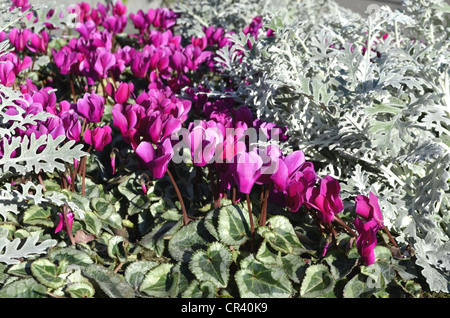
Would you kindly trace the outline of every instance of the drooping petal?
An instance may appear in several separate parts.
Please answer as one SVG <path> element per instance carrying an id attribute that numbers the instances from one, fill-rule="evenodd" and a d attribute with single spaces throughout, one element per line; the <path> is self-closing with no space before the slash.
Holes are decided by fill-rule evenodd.
<path id="1" fill-rule="evenodd" d="M 155 157 L 155 150 L 152 144 L 148 142 L 144 141 L 142 141 L 137 147 L 135 150 L 136 154 L 146 163 L 150 163 Z"/>

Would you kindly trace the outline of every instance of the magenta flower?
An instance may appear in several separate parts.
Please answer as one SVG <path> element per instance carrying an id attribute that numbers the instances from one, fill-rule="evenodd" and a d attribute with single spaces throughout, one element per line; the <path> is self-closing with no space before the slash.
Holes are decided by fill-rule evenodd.
<path id="1" fill-rule="evenodd" d="M 12 86 L 16 80 L 16 76 L 14 72 L 14 64 L 10 61 L 5 61 L 0 63 L 0 83 L 4 85 L 5 86 Z"/>
<path id="2" fill-rule="evenodd" d="M 22 51 L 25 49 L 26 45 L 32 34 L 32 31 L 28 29 L 20 30 L 16 28 L 13 28 L 9 33 L 9 39 L 11 43 L 15 47 L 18 52 Z"/>
<path id="3" fill-rule="evenodd" d="M 55 233 L 57 233 L 64 229 L 66 232 L 67 230 L 66 225 L 63 214 L 61 213 L 58 214 L 59 218 L 59 222 L 55 230 Z M 74 220 L 74 215 L 72 212 L 68 212 L 67 215 L 68 223 L 70 230 L 72 229 Z"/>
<path id="4" fill-rule="evenodd" d="M 234 178 L 240 192 L 247 194 L 250 193 L 253 186 L 261 175 L 261 168 L 263 164 L 263 161 L 259 155 L 254 151 L 239 153 L 235 156 L 235 161 L 233 170 L 234 174 Z"/>
<path id="5" fill-rule="evenodd" d="M 33 52 L 40 53 L 46 53 L 47 51 L 48 44 L 49 40 L 49 34 L 45 31 L 41 31 L 40 35 L 33 33 L 30 38 L 30 44 L 27 45 L 28 49 Z"/>
<path id="6" fill-rule="evenodd" d="M 114 126 L 120 129 L 122 136 L 123 140 L 132 145 L 135 149 L 137 146 L 137 142 L 135 141 L 135 137 L 139 138 L 137 132 L 138 124 L 143 115 L 144 111 L 142 106 L 138 105 L 128 105 L 125 107 L 120 104 L 116 104 L 112 109 L 113 123 Z"/>
<path id="7" fill-rule="evenodd" d="M 377 243 L 376 235 L 379 227 L 378 223 L 373 219 L 365 223 L 361 218 L 355 218 L 354 224 L 359 234 L 356 240 L 357 250 L 360 255 L 363 262 L 366 266 L 373 264 L 375 261 L 374 249 Z"/>
<path id="8" fill-rule="evenodd" d="M 287 188 L 285 197 L 286 197 L 287 204 L 291 212 L 297 212 L 305 201 L 305 197 L 308 187 L 306 180 L 302 178 L 298 181 L 295 181 L 289 184 Z"/>
<path id="9" fill-rule="evenodd" d="M 69 74 L 72 66 L 78 62 L 77 53 L 72 51 L 68 46 L 64 46 L 62 49 L 57 52 L 53 49 L 52 50 L 53 59 L 59 70 L 61 74 Z"/>
<path id="10" fill-rule="evenodd" d="M 203 120 L 199 125 L 191 126 L 190 129 L 189 139 L 190 143 L 190 150 L 193 160 L 193 164 L 199 166 L 204 166 L 211 162 L 215 154 L 216 146 L 223 142 L 223 137 L 220 131 L 219 131 L 213 127 L 207 127 L 207 123 Z"/>
<path id="11" fill-rule="evenodd" d="M 105 49 L 100 49 L 95 63 L 94 68 L 97 73 L 99 77 L 106 78 L 109 76 L 108 71 L 115 65 L 116 61 L 114 54 Z"/>
<path id="12" fill-rule="evenodd" d="M 108 145 L 112 140 L 112 135 L 111 137 L 112 130 L 110 126 L 105 126 L 103 127 L 97 127 L 93 130 L 87 129 L 84 134 L 84 139 L 87 144 L 92 145 L 93 145 L 95 150 L 98 151 L 102 151 L 106 145 Z"/>
<path id="13" fill-rule="evenodd" d="M 10 8 L 10 12 L 11 11 L 15 8 L 21 8 L 21 12 L 24 12 L 30 8 L 31 8 L 31 4 L 28 3 L 28 0 L 12 0 L 12 4 L 13 3 Z"/>
<path id="14" fill-rule="evenodd" d="M 158 179 L 163 177 L 167 170 L 168 165 L 174 154 L 170 139 L 168 137 L 165 141 L 157 145 L 155 150 L 154 145 L 148 142 L 143 141 L 139 144 L 135 151 L 138 156 L 144 163 L 144 167 L 151 170 L 153 177 Z"/>
<path id="15" fill-rule="evenodd" d="M 60 117 L 61 121 L 66 133 L 66 137 L 70 140 L 80 141 L 81 129 L 81 124 L 79 120 L 78 119 L 78 114 L 72 109 L 69 110 L 64 112 L 63 112 Z"/>
<path id="16" fill-rule="evenodd" d="M 378 202 L 378 197 L 370 191 L 369 198 L 363 195 L 359 195 L 355 198 L 356 204 L 356 213 L 365 219 L 366 221 L 375 220 L 378 226 L 378 229 L 382 229 L 384 226 L 383 218 Z"/>
<path id="17" fill-rule="evenodd" d="M 120 104 L 125 104 L 130 97 L 132 93 L 134 90 L 134 85 L 131 83 L 121 83 L 118 88 L 115 97 L 115 101 Z"/>
<path id="18" fill-rule="evenodd" d="M 314 187 L 308 188 L 306 195 L 307 203 L 311 206 L 319 211 L 319 215 L 323 222 L 328 223 L 334 221 L 334 215 L 342 211 L 344 207 L 341 199 L 339 195 L 340 193 L 340 186 L 338 181 L 332 177 L 326 176 L 321 180 L 320 185 L 320 190 Z"/>
<path id="19" fill-rule="evenodd" d="M 77 104 L 77 112 L 85 118 L 89 122 L 97 123 L 101 121 L 103 114 L 105 106 L 105 101 L 103 97 L 99 96 L 94 93 L 90 94 L 91 93 L 86 93 L 82 99 L 78 99 Z"/>

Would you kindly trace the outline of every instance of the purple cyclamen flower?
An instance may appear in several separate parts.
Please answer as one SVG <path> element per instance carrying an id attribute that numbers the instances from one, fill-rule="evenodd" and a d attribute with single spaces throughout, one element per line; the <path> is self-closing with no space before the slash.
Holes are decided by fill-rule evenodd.
<path id="1" fill-rule="evenodd" d="M 136 153 L 144 163 L 145 167 L 151 170 L 153 177 L 158 179 L 163 177 L 167 170 L 168 165 L 174 154 L 170 139 L 166 138 L 161 144 L 156 145 L 156 151 L 152 144 L 143 140 L 138 146 L 135 151 Z"/>
<path id="2" fill-rule="evenodd" d="M 99 96 L 94 93 L 90 94 L 91 93 L 85 93 L 84 98 L 77 100 L 77 112 L 85 118 L 89 122 L 97 123 L 101 121 L 103 114 L 105 106 L 105 101 L 103 97 Z"/>
<path id="3" fill-rule="evenodd" d="M 96 61 L 94 65 L 94 70 L 98 73 L 99 77 L 106 78 L 109 76 L 108 72 L 116 63 L 116 59 L 114 55 L 112 53 L 105 49 L 100 49 L 99 53 L 98 53 Z"/>
<path id="4" fill-rule="evenodd" d="M 319 215 L 323 222 L 328 223 L 334 221 L 334 215 L 342 211 L 344 207 L 341 199 L 339 195 L 340 193 L 340 186 L 337 180 L 330 176 L 326 176 L 321 180 L 320 185 L 320 190 L 314 187 L 308 188 L 306 195 L 307 203 L 311 206 L 319 211 Z"/>
<path id="5" fill-rule="evenodd" d="M 86 143 L 93 146 L 96 151 L 102 151 L 106 145 L 108 145 L 112 140 L 112 135 L 111 137 L 112 130 L 110 126 L 105 126 L 103 127 L 97 127 L 93 130 L 87 129 L 84 134 L 84 139 Z"/>
<path id="6" fill-rule="evenodd" d="M 126 103 L 130 97 L 132 92 L 134 91 L 134 87 L 133 83 L 129 83 L 122 82 L 119 86 L 116 91 L 111 83 L 108 83 L 105 88 L 106 91 L 108 95 L 112 97 L 118 104 L 122 104 L 122 105 Z"/>
<path id="7" fill-rule="evenodd" d="M 193 160 L 193 164 L 197 166 L 204 166 L 209 163 L 213 159 L 217 145 L 223 143 L 223 136 L 221 132 L 217 128 L 213 127 L 207 127 L 207 123 L 203 120 L 200 124 L 190 127 L 189 142 L 190 140 L 190 150 Z"/>
<path id="8" fill-rule="evenodd" d="M 124 107 L 122 104 L 117 104 L 112 108 L 113 124 L 114 126 L 120 129 L 122 136 L 123 140 L 127 143 L 131 144 L 135 148 L 137 147 L 137 143 L 134 136 L 139 137 L 137 132 L 138 124 L 142 118 L 141 114 L 143 114 L 143 107 L 137 104 L 133 105 L 128 105 Z"/>
<path id="9" fill-rule="evenodd" d="M 58 67 L 61 74 L 69 74 L 72 66 L 73 65 L 78 62 L 77 53 L 72 51 L 68 46 L 64 46 L 61 50 L 57 51 L 53 49 L 52 48 L 52 53 L 54 61 L 57 66 Z"/>
<path id="10" fill-rule="evenodd" d="M 28 29 L 20 30 L 17 28 L 13 28 L 9 33 L 9 39 L 11 43 L 16 49 L 16 50 L 20 52 L 24 50 L 29 39 L 31 37 L 32 31 Z"/>
<path id="11" fill-rule="evenodd" d="M 361 218 L 356 218 L 354 222 L 355 227 L 359 234 L 356 240 L 357 250 L 360 255 L 363 262 L 366 266 L 373 264 L 375 260 L 374 248 L 376 247 L 377 241 L 376 235 L 378 230 L 378 223 L 373 219 L 365 223 Z"/>
<path id="12" fill-rule="evenodd" d="M 79 118 L 77 113 L 72 109 L 63 112 L 60 116 L 61 121 L 66 133 L 66 137 L 70 140 L 80 141 L 81 129 L 81 124 L 79 120 L 77 119 Z"/>
<path id="13" fill-rule="evenodd" d="M 240 192 L 248 194 L 250 193 L 253 186 L 261 175 L 261 168 L 263 164 L 263 161 L 259 155 L 254 151 L 239 153 L 235 156 L 235 161 L 233 170 L 234 174 L 234 178 Z"/>
<path id="14" fill-rule="evenodd" d="M 382 229 L 384 226 L 383 217 L 378 202 L 378 197 L 370 191 L 369 197 L 362 195 L 358 195 L 355 200 L 356 202 L 356 213 L 365 219 L 366 221 L 375 220 L 378 226 L 378 229 Z"/>
<path id="15" fill-rule="evenodd" d="M 66 224 L 64 217 L 62 213 L 60 213 L 58 214 L 59 218 L 59 221 L 57 226 L 55 230 L 55 233 L 57 233 L 64 229 L 66 231 L 67 231 Z M 72 212 L 68 212 L 67 215 L 68 224 L 70 229 L 71 230 L 73 226 L 74 219 L 74 215 Z"/>
<path id="16" fill-rule="evenodd" d="M 41 31 L 40 35 L 33 33 L 30 38 L 30 44 L 27 45 L 28 49 L 33 52 L 40 53 L 46 53 L 47 51 L 48 44 L 49 40 L 49 34 L 45 31 Z"/>
<path id="17" fill-rule="evenodd" d="M 14 72 L 14 64 L 10 61 L 5 61 L 0 63 L 0 83 L 5 86 L 9 87 L 13 85 L 16 79 L 16 76 Z"/>

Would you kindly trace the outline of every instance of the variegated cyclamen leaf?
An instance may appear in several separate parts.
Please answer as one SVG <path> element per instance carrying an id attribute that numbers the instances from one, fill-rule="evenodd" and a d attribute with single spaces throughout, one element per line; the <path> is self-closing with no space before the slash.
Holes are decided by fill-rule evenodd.
<path id="1" fill-rule="evenodd" d="M 218 287 L 223 288 L 227 287 L 229 276 L 229 269 L 232 259 L 232 255 L 230 249 L 221 243 L 215 242 L 210 245 L 206 251 L 200 250 L 197 251 L 193 254 L 189 263 L 189 267 L 192 273 L 196 276 L 199 281 L 210 281 Z"/>

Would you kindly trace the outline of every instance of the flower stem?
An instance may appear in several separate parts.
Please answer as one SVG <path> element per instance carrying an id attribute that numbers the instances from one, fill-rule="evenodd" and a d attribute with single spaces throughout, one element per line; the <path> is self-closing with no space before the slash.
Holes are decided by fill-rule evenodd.
<path id="1" fill-rule="evenodd" d="M 72 98 L 73 96 L 74 103 L 77 103 L 77 100 L 74 87 L 73 81 L 73 77 L 71 74 L 70 79 L 70 83 L 72 94 Z"/>
<path id="2" fill-rule="evenodd" d="M 391 242 L 397 249 L 398 247 L 398 245 L 396 243 L 389 230 L 384 226 L 383 229 L 387 235 L 388 235 Z"/>
<path id="3" fill-rule="evenodd" d="M 254 250 L 254 245 L 255 229 L 254 224 L 252 211 L 251 207 L 251 203 L 250 199 L 249 194 L 246 194 L 246 198 L 249 215 L 251 231 L 251 251 L 253 254 Z"/>
<path id="4" fill-rule="evenodd" d="M 260 226 L 264 226 L 266 222 L 267 216 L 267 211 L 268 199 L 270 192 L 270 186 L 267 188 L 265 188 L 264 193 L 264 199 L 262 207 L 261 215 L 259 224 Z"/>
<path id="5" fill-rule="evenodd" d="M 340 217 L 335 214 L 334 217 L 336 222 L 347 230 L 349 233 L 350 234 L 356 238 L 358 235 L 346 224 L 345 223 Z"/>
<path id="6" fill-rule="evenodd" d="M 169 169 L 167 169 L 167 173 L 169 176 L 174 187 L 179 200 L 181 205 L 183 216 L 184 221 L 184 225 L 186 225 L 192 220 L 188 217 L 187 213 L 181 193 Z"/>
<path id="7" fill-rule="evenodd" d="M 82 160 L 81 167 L 80 167 L 82 175 L 82 194 L 84 197 L 85 193 L 85 184 L 86 170 L 87 160 L 87 156 L 84 156 Z M 92 144 L 87 151 L 89 153 L 92 149 Z"/>
<path id="8" fill-rule="evenodd" d="M 211 183 L 211 188 L 213 195 L 214 202 L 214 206 L 216 209 L 220 207 L 220 197 L 218 187 L 218 183 L 214 182 L 214 177 L 211 166 L 210 165 L 209 173 L 210 185 Z"/>

